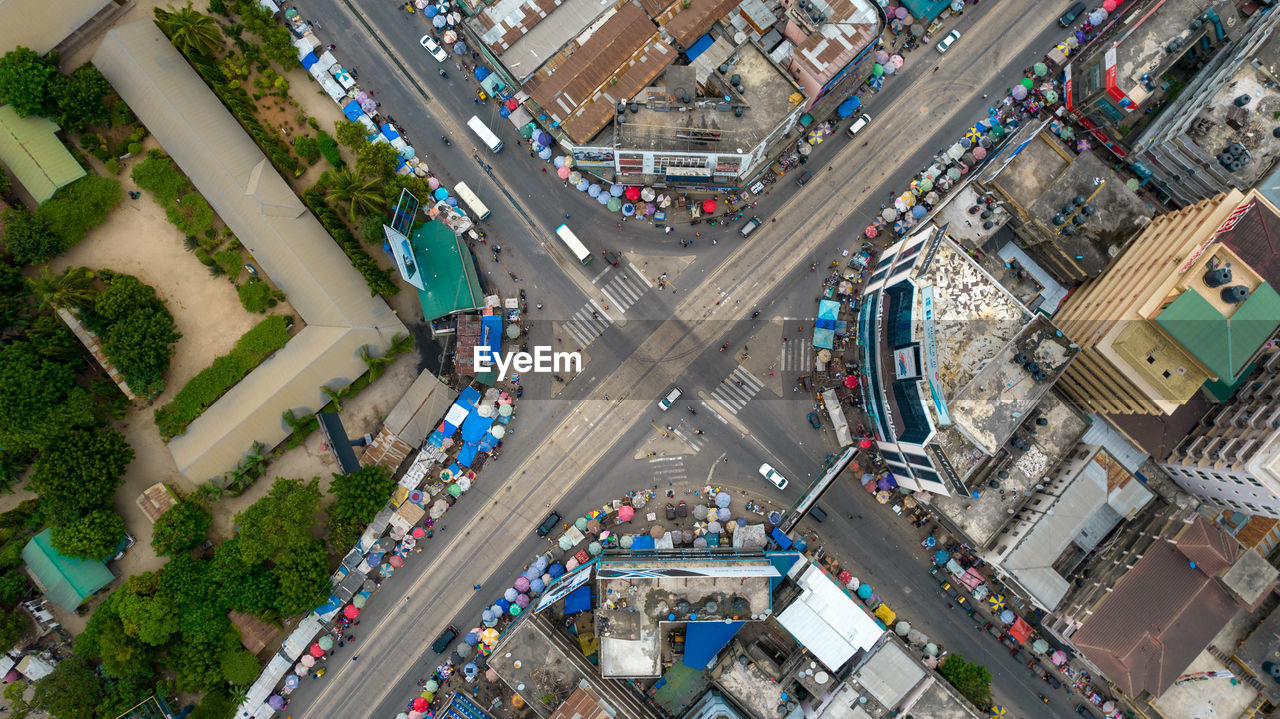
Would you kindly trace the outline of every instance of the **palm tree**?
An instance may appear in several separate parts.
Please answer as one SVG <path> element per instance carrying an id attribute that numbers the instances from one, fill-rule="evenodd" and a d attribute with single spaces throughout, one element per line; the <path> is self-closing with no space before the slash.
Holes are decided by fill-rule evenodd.
<path id="1" fill-rule="evenodd" d="M 47 304 L 55 308 L 59 305 L 78 307 L 84 306 L 92 300 L 97 291 L 93 288 L 94 273 L 86 267 L 69 267 L 59 274 L 54 274 L 47 265 L 41 267 L 39 277 L 28 282 L 31 291 L 41 304 Z"/>
<path id="2" fill-rule="evenodd" d="M 395 356 L 409 352 L 414 347 L 414 341 L 411 335 L 404 333 L 397 333 L 391 338 L 386 355 L 391 356 Z"/>
<path id="3" fill-rule="evenodd" d="M 157 24 L 170 39 L 172 44 L 185 54 L 208 58 L 213 58 L 224 45 L 222 34 L 215 20 L 211 17 L 196 10 L 188 3 L 186 7 L 176 11 L 170 5 L 168 10 L 154 8 L 154 14 Z"/>
<path id="4" fill-rule="evenodd" d="M 377 209 L 383 204 L 384 199 L 379 187 L 381 181 L 377 177 L 363 182 L 356 173 L 350 170 L 345 170 L 332 173 L 330 180 L 329 191 L 332 198 L 342 203 L 348 204 L 350 221 L 355 222 L 357 218 Z"/>
<path id="5" fill-rule="evenodd" d="M 325 386 L 320 386 L 322 391 L 334 406 L 336 412 L 341 412 L 342 408 L 341 404 L 342 394 L 341 390 L 335 390 Z"/>
<path id="6" fill-rule="evenodd" d="M 266 446 L 260 442 L 255 441 L 240 466 L 246 476 L 254 480 L 258 479 L 265 473 L 266 467 Z"/>

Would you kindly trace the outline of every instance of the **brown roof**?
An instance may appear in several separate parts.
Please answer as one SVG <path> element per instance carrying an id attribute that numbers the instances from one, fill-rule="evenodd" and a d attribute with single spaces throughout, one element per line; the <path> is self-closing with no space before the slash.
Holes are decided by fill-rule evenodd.
<path id="1" fill-rule="evenodd" d="M 559 706 L 550 719 L 613 719 L 612 715 L 606 711 L 600 697 L 592 688 L 579 686 L 568 699 Z"/>
<path id="2" fill-rule="evenodd" d="M 642 53 L 656 37 L 657 28 L 638 6 L 629 3 L 624 5 L 581 46 L 549 62 L 524 84 L 525 91 L 549 114 L 558 121 L 565 121 L 571 114 L 595 99 L 596 94 L 603 89 L 620 92 L 623 78 L 618 74 L 628 72 L 637 61 L 637 55 L 654 53 Z M 619 77 L 616 85 L 608 85 L 612 77 Z M 675 58 L 673 52 L 666 57 Z"/>
<path id="3" fill-rule="evenodd" d="M 869 24 L 856 24 L 849 21 L 857 9 L 850 0 L 828 0 L 831 7 L 829 19 L 823 26 L 823 30 L 835 32 L 830 36 L 821 31 L 811 33 L 793 49 L 792 55 L 821 75 L 838 70 L 847 63 L 840 63 L 840 67 L 831 68 L 830 64 L 846 57 L 849 61 L 863 48 L 879 36 L 879 15 Z"/>
<path id="4" fill-rule="evenodd" d="M 675 0 L 639 0 L 640 5 L 650 17 L 657 17 L 674 4 Z"/>
<path id="5" fill-rule="evenodd" d="M 526 0 L 514 11 L 504 16 L 500 14 L 508 9 L 505 4 L 495 4 L 487 6 L 479 13 L 476 19 L 486 31 L 482 34 L 488 47 L 499 55 L 508 49 L 520 38 L 562 4 L 563 0 Z"/>
<path id="6" fill-rule="evenodd" d="M 1280 287 L 1280 216 L 1275 213 L 1267 200 L 1254 190 L 1245 198 L 1244 203 L 1255 202 L 1255 206 L 1239 219 L 1233 228 L 1218 234 L 1217 239 L 1227 246 L 1264 279 L 1275 287 Z"/>
<path id="7" fill-rule="evenodd" d="M 648 45 L 627 61 L 624 69 L 615 75 L 617 83 L 608 84 L 596 95 L 583 104 L 561 122 L 562 129 L 577 143 L 586 143 L 611 121 L 617 101 L 631 99 L 659 76 L 676 57 L 676 51 L 666 42 L 655 36 Z"/>
<path id="8" fill-rule="evenodd" d="M 1280 521 L 1274 518 L 1253 515 L 1246 522 L 1235 534 L 1236 539 L 1244 546 L 1251 549 L 1261 544 L 1265 541 Z"/>
<path id="9" fill-rule="evenodd" d="M 177 500 L 172 491 L 162 482 L 158 482 L 148 488 L 137 498 L 136 503 L 153 524 L 158 518 L 176 504 Z"/>
<path id="10" fill-rule="evenodd" d="M 1208 575 L 1213 576 L 1230 567 L 1236 559 L 1239 547 L 1235 540 L 1223 531 L 1213 526 L 1204 516 L 1196 515 L 1192 523 L 1185 527 L 1176 539 L 1176 549 L 1196 564 L 1198 569 Z"/>
<path id="11" fill-rule="evenodd" d="M 672 6 L 670 11 L 660 23 L 682 48 L 687 49 L 717 21 L 739 4 L 742 0 L 691 0 L 687 8 L 682 3 Z"/>
<path id="12" fill-rule="evenodd" d="M 239 630 L 241 643 L 250 653 L 257 654 L 261 652 L 280 630 L 274 625 L 266 623 L 247 613 L 235 611 L 230 611 L 228 615 L 233 625 Z"/>
<path id="13" fill-rule="evenodd" d="M 1159 697 L 1239 610 L 1239 605 L 1207 574 L 1191 567 L 1186 556 L 1168 541 L 1157 541 L 1123 578 L 1070 639 L 1126 696 L 1135 697 L 1145 692 Z"/>

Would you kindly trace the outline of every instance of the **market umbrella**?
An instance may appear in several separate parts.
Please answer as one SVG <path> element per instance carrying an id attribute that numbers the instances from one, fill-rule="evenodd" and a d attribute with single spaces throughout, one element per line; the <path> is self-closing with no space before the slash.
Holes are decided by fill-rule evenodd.
<path id="1" fill-rule="evenodd" d="M 516 578 L 513 584 L 516 591 L 521 593 L 529 591 L 530 581 L 526 576 L 521 576 Z"/>
<path id="2" fill-rule="evenodd" d="M 887 221 L 893 221 L 897 219 L 898 215 L 898 211 L 891 207 L 887 207 L 881 212 L 881 216 Z"/>
<path id="3" fill-rule="evenodd" d="M 720 534 L 723 530 L 721 523 L 718 521 L 711 521 L 707 526 L 707 532 L 711 534 Z"/>
<path id="4" fill-rule="evenodd" d="M 611 200 L 614 200 L 618 198 L 611 198 L 608 194 L 602 192 L 596 199 L 599 204 L 603 206 L 607 206 Z"/>
<path id="5" fill-rule="evenodd" d="M 917 37 L 921 37 L 924 33 L 924 27 L 919 23 L 914 23 L 910 26 L 909 30 L 912 36 Z"/>
<path id="6" fill-rule="evenodd" d="M 550 565 L 547 569 L 547 573 L 554 579 L 563 575 L 566 571 L 565 566 L 558 562 L 557 562 Z"/>
<path id="7" fill-rule="evenodd" d="M 545 589 L 545 582 L 542 577 L 538 577 L 530 580 L 530 586 L 528 592 L 529 594 L 534 595 L 541 594 Z"/>
<path id="8" fill-rule="evenodd" d="M 325 655 L 325 650 L 317 644 L 313 644 L 309 650 L 309 656 L 313 658 L 313 659 L 321 657 Z"/>
<path id="9" fill-rule="evenodd" d="M 595 198 L 599 196 L 602 192 L 602 188 L 599 184 L 593 183 L 588 187 L 587 193 L 590 197 Z"/>
<path id="10" fill-rule="evenodd" d="M 274 710 L 278 711 L 284 708 L 285 700 L 278 694 L 272 694 L 268 700 L 268 705 Z"/>
<path id="11" fill-rule="evenodd" d="M 909 12 L 906 7 L 899 6 L 894 12 L 897 19 L 906 20 L 909 16 Z"/>
<path id="12" fill-rule="evenodd" d="M 433 191 L 438 188 L 440 184 L 438 178 L 432 176 L 427 179 L 429 189 Z"/>
<path id="13" fill-rule="evenodd" d="M 878 63 L 874 63 L 872 69 L 872 76 L 882 76 L 884 73 L 884 66 Z"/>
<path id="14" fill-rule="evenodd" d="M 634 216 L 636 208 L 632 203 L 624 203 L 621 208 L 623 216 Z"/>
<path id="15" fill-rule="evenodd" d="M 716 203 L 714 199 L 709 199 L 702 202 L 702 211 L 706 213 L 713 213 L 716 209 Z"/>
<path id="16" fill-rule="evenodd" d="M 895 626 L 895 633 L 901 636 L 905 636 L 909 633 L 910 629 L 910 624 L 906 621 L 898 621 Z"/>
<path id="17" fill-rule="evenodd" d="M 424 712 L 429 708 L 429 704 L 428 700 L 420 696 L 413 699 L 412 704 L 413 711 Z"/>
<path id="18" fill-rule="evenodd" d="M 634 509 L 630 506 L 624 505 L 619 508 L 618 513 L 619 521 L 626 522 L 631 520 L 634 515 Z"/>
<path id="19" fill-rule="evenodd" d="M 288 8 L 285 12 L 286 18 L 291 19 L 298 17 L 299 13 L 295 8 Z"/>
<path id="20" fill-rule="evenodd" d="M 932 643 L 927 643 L 924 648 L 924 653 L 928 656 L 936 656 L 938 653 L 938 648 L 936 644 Z"/>
<path id="21" fill-rule="evenodd" d="M 1087 138 L 1081 138 L 1076 141 L 1076 149 L 1078 153 L 1083 153 L 1091 149 L 1091 144 Z"/>
<path id="22" fill-rule="evenodd" d="M 595 519 L 589 519 L 586 523 L 585 531 L 591 534 L 599 534 L 602 528 L 600 522 Z"/>
<path id="23" fill-rule="evenodd" d="M 554 157 L 553 163 L 557 168 L 566 167 L 566 157 L 562 155 Z"/>
<path id="24" fill-rule="evenodd" d="M 932 536 L 927 536 L 924 541 L 924 546 L 927 548 L 932 548 L 937 545 L 936 538 Z"/>
<path id="25" fill-rule="evenodd" d="M 621 197 L 626 188 L 625 185 L 618 183 L 613 183 L 608 189 L 610 195 L 614 197 Z"/>
<path id="26" fill-rule="evenodd" d="M 1042 93 L 1045 102 L 1050 104 L 1057 103 L 1059 99 L 1058 94 L 1053 90 L 1047 90 Z"/>
<path id="27" fill-rule="evenodd" d="M 456 42 L 458 36 L 455 30 L 450 29 L 445 31 L 442 35 L 442 39 L 445 44 L 451 44 Z"/>
<path id="28" fill-rule="evenodd" d="M 934 563 L 940 566 L 946 564 L 951 558 L 950 552 L 944 549 L 939 549 L 934 555 Z"/>
<path id="29" fill-rule="evenodd" d="M 654 215 L 657 209 L 655 204 L 651 202 L 645 203 L 644 212 L 647 215 Z"/>
<path id="30" fill-rule="evenodd" d="M 538 157 L 543 160 L 546 161 L 551 159 L 552 153 L 551 149 L 548 147 L 543 147 L 538 153 Z"/>
<path id="31" fill-rule="evenodd" d="M 434 192 L 433 195 L 436 200 L 441 201 L 445 200 L 449 195 L 448 190 L 442 187 L 438 187 Z"/>
<path id="32" fill-rule="evenodd" d="M 584 178 L 579 180 L 575 185 L 575 189 L 579 191 L 586 191 L 590 186 L 589 181 Z M 573 181 L 571 175 L 570 180 L 571 184 Z"/>
<path id="33" fill-rule="evenodd" d="M 633 542 L 633 535 L 623 535 L 620 541 L 620 546 L 624 549 L 631 549 Z"/>
<path id="34" fill-rule="evenodd" d="M 954 181 L 959 180 L 962 174 L 959 169 L 955 167 L 952 167 L 947 169 L 947 177 Z"/>
<path id="35" fill-rule="evenodd" d="M 972 152 L 973 156 L 975 160 L 980 161 L 984 159 L 988 155 L 986 148 L 980 146 L 974 148 Z M 930 202 L 935 202 L 936 200 Z"/>
<path id="36" fill-rule="evenodd" d="M 1006 625 L 1012 625 L 1016 619 L 1016 614 L 1008 609 L 1000 611 L 999 618 L 1002 623 Z"/>
<path id="37" fill-rule="evenodd" d="M 622 200 L 619 198 L 614 198 L 612 197 L 607 200 L 607 209 L 612 212 L 617 212 L 622 208 L 623 204 Z"/>
<path id="38" fill-rule="evenodd" d="M 399 555 L 392 555 L 388 562 L 393 568 L 398 568 L 402 567 L 404 563 L 404 559 Z"/>
<path id="39" fill-rule="evenodd" d="M 1004 717 L 1006 714 L 1006 710 L 1003 706 L 999 705 L 993 705 L 990 710 L 990 716 L 995 717 Z"/>
<path id="40" fill-rule="evenodd" d="M 579 531 L 587 531 L 588 519 L 585 517 L 580 517 L 575 520 L 574 525 Z"/>
<path id="41" fill-rule="evenodd" d="M 515 604 L 522 609 L 524 609 L 528 607 L 531 601 L 529 595 L 522 593 L 517 596 Z"/>
<path id="42" fill-rule="evenodd" d="M 890 62 L 884 65 L 884 75 L 894 75 L 899 67 Z"/>
<path id="43" fill-rule="evenodd" d="M 510 587 L 505 590 L 503 597 L 506 601 L 510 602 L 514 602 L 519 593 L 515 588 Z"/>
<path id="44" fill-rule="evenodd" d="M 461 488 L 456 484 L 451 484 L 447 489 L 448 494 L 456 498 L 460 496 L 462 492 Z"/>
<path id="45" fill-rule="evenodd" d="M 895 222 L 893 226 L 893 231 L 898 234 L 903 234 L 910 227 L 904 220 L 900 220 Z"/>
<path id="46" fill-rule="evenodd" d="M 635 202 L 640 198 L 641 190 L 636 186 L 628 186 L 625 190 L 624 195 L 628 201 Z"/>
<path id="47" fill-rule="evenodd" d="M 1035 82 L 1033 79 L 1023 77 L 1019 82 L 1020 85 L 1026 89 L 1029 90 L 1033 89 Z"/>
<path id="48" fill-rule="evenodd" d="M 641 190 L 640 198 L 646 202 L 651 202 L 656 198 L 656 193 L 654 189 L 650 187 L 646 187 Z"/>
<path id="49" fill-rule="evenodd" d="M 1043 77 L 1048 73 L 1048 68 L 1046 64 L 1042 62 L 1036 62 L 1033 66 L 1033 72 L 1036 77 Z"/>
<path id="50" fill-rule="evenodd" d="M 1007 130 L 1003 126 L 999 124 L 994 124 L 991 128 L 990 134 L 992 138 L 998 139 L 1002 137 L 1007 134 Z"/>
<path id="51" fill-rule="evenodd" d="M 709 545 L 707 541 L 704 537 L 698 537 L 693 540 L 692 546 L 695 548 L 705 548 Z"/>
<path id="52" fill-rule="evenodd" d="M 1032 650 L 1038 654 L 1043 654 L 1049 651 L 1050 645 L 1045 639 L 1036 639 L 1032 645 Z"/>
<path id="53" fill-rule="evenodd" d="M 298 675 L 292 673 L 286 676 L 284 684 L 285 688 L 291 690 L 297 688 L 300 682 Z"/>
<path id="54" fill-rule="evenodd" d="M 1027 88 L 1022 85 L 1015 85 L 1011 91 L 1011 96 L 1016 100 L 1024 100 L 1028 94 Z"/>
<path id="55" fill-rule="evenodd" d="M 649 534 L 651 538 L 658 539 L 663 538 L 665 531 L 662 526 L 656 524 L 650 529 Z"/>
<path id="56" fill-rule="evenodd" d="M 704 505 L 695 505 L 693 509 L 693 513 L 695 520 L 702 521 L 706 519 L 708 511 L 707 507 Z"/>
<path id="57" fill-rule="evenodd" d="M 889 53 L 884 50 L 877 50 L 874 56 L 874 62 L 878 63 L 883 64 L 889 61 Z"/>
<path id="58" fill-rule="evenodd" d="M 479 643 L 479 634 L 473 631 L 467 633 L 463 638 L 463 642 L 468 645 L 473 646 Z"/>
<path id="59" fill-rule="evenodd" d="M 352 605 L 348 605 L 343 611 L 344 616 L 349 619 L 354 619 L 358 617 L 360 613 L 360 609 Z"/>
<path id="60" fill-rule="evenodd" d="M 911 213 L 914 218 L 918 220 L 923 218 L 927 213 L 926 209 L 922 205 L 918 205 L 912 208 Z"/>
<path id="61" fill-rule="evenodd" d="M 437 519 L 443 515 L 448 509 L 448 504 L 445 500 L 440 499 L 433 504 L 429 512 L 429 516 L 433 519 Z"/>
<path id="62" fill-rule="evenodd" d="M 1109 714 L 1115 711 L 1115 703 L 1109 700 L 1104 702 L 1102 706 L 1102 710 L 1105 714 Z"/>
<path id="63" fill-rule="evenodd" d="M 630 500 L 632 506 L 637 509 L 642 508 L 645 506 L 647 499 L 643 494 L 637 494 L 632 496 Z"/>
<path id="64" fill-rule="evenodd" d="M 1060 650 L 1054 650 L 1050 656 L 1051 662 L 1056 665 L 1062 665 L 1066 660 L 1066 655 L 1064 651 Z"/>
<path id="65" fill-rule="evenodd" d="M 521 613 L 522 609 L 518 604 L 512 604 L 508 610 L 508 614 L 511 616 L 517 616 Z"/>
<path id="66" fill-rule="evenodd" d="M 729 493 L 721 491 L 716 494 L 715 501 L 716 508 L 724 508 L 729 506 L 731 502 L 731 496 Z"/>
<path id="67" fill-rule="evenodd" d="M 867 584 L 860 584 L 856 591 L 856 595 L 861 599 L 865 600 L 871 597 L 873 590 L 871 586 Z"/>
<path id="68" fill-rule="evenodd" d="M 889 63 L 893 65 L 895 68 L 900 69 L 904 64 L 904 59 L 901 55 L 895 54 L 889 58 Z"/>
<path id="69" fill-rule="evenodd" d="M 878 229 L 873 225 L 867 227 L 864 231 L 864 235 L 868 238 L 875 239 L 878 235 Z"/>
<path id="70" fill-rule="evenodd" d="M 331 651 L 334 645 L 334 640 L 332 636 L 326 634 L 318 639 L 316 643 L 322 651 Z"/>
<path id="71" fill-rule="evenodd" d="M 458 478 L 456 485 L 461 492 L 466 492 L 471 488 L 472 484 L 470 478 L 463 476 Z M 493 429 L 495 438 L 501 437 L 496 431 L 503 428 L 499 426 L 495 426 Z"/>
<path id="72" fill-rule="evenodd" d="M 716 519 L 722 522 L 728 521 L 730 517 L 730 510 L 726 507 L 722 507 L 717 509 L 716 515 Z"/>
<path id="73" fill-rule="evenodd" d="M 993 593 L 987 600 L 988 606 L 994 611 L 1002 610 L 1005 606 L 1005 599 L 1003 595 L 998 593 Z"/>
<path id="74" fill-rule="evenodd" d="M 582 174 L 578 171 L 575 170 L 571 172 L 569 179 L 571 183 L 576 185 L 584 179 Z"/>
<path id="75" fill-rule="evenodd" d="M 446 27 L 448 23 L 446 17 L 442 15 L 438 15 L 432 18 L 432 26 L 438 29 Z"/>

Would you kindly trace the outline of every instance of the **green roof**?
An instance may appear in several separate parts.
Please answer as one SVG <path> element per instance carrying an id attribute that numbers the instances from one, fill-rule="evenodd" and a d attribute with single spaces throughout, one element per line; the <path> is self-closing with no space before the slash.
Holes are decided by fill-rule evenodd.
<path id="1" fill-rule="evenodd" d="M 413 230 L 410 241 L 423 282 L 427 289 L 418 291 L 424 317 L 427 322 L 458 312 L 474 310 L 483 307 L 483 294 L 474 262 L 469 251 L 451 229 L 442 222 L 431 220 Z"/>
<path id="2" fill-rule="evenodd" d="M 42 203 L 52 197 L 56 190 L 84 176 L 86 172 L 56 136 L 59 127 L 52 121 L 39 116 L 19 117 L 13 106 L 5 105 L 0 108 L 0 159 L 38 203 Z"/>
<path id="3" fill-rule="evenodd" d="M 1225 317 L 1195 290 L 1188 289 L 1156 316 L 1156 323 L 1212 373 L 1225 382 L 1235 382 L 1260 346 L 1270 337 L 1280 323 L 1280 295 L 1265 281 L 1252 292 L 1249 298 L 1237 308 L 1231 318 Z"/>
<path id="4" fill-rule="evenodd" d="M 48 599 L 68 611 L 73 611 L 86 599 L 115 579 L 104 561 L 76 559 L 63 556 L 51 546 L 51 529 L 46 529 L 28 542 L 22 551 L 22 555 L 29 571 Z"/>

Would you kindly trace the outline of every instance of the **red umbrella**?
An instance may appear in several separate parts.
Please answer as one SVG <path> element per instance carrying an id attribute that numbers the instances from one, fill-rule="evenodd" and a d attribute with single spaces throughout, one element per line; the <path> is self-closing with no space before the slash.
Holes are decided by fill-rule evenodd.
<path id="1" fill-rule="evenodd" d="M 412 536 L 416 539 L 422 539 L 425 535 L 425 531 L 420 527 L 415 527 L 412 532 Z"/>
<path id="2" fill-rule="evenodd" d="M 428 700 L 420 696 L 414 699 L 412 705 L 414 711 L 425 712 L 429 706 Z"/>
<path id="3" fill-rule="evenodd" d="M 857 386 L 858 382 L 856 375 L 846 375 L 844 379 L 844 385 L 848 388 L 852 388 Z"/>
<path id="4" fill-rule="evenodd" d="M 506 106 L 509 111 L 513 111 L 517 109 L 519 103 L 513 98 L 506 100 Z"/>
<path id="5" fill-rule="evenodd" d="M 620 507 L 618 512 L 619 520 L 624 522 L 629 521 L 634 517 L 634 509 L 630 506 L 624 505 Z"/>
<path id="6" fill-rule="evenodd" d="M 324 657 L 325 652 L 318 644 L 314 644 L 309 648 L 310 655 L 316 658 Z"/>
<path id="7" fill-rule="evenodd" d="M 869 238 L 873 238 L 877 237 L 878 233 L 878 228 L 872 224 L 865 229 L 864 234 Z"/>
<path id="8" fill-rule="evenodd" d="M 393 568 L 399 568 L 403 566 L 404 561 L 402 557 L 398 555 L 394 555 L 390 558 L 389 563 Z"/>
<path id="9" fill-rule="evenodd" d="M 703 212 L 710 213 L 714 212 L 716 208 L 716 204 L 715 200 L 709 199 L 702 202 L 702 208 Z"/>
<path id="10" fill-rule="evenodd" d="M 873 442 L 869 439 L 865 439 L 860 440 L 859 445 L 861 449 L 869 449 L 873 446 Z"/>
<path id="11" fill-rule="evenodd" d="M 349 619 L 354 619 L 359 616 L 360 610 L 353 605 L 347 605 L 344 609 L 344 616 Z"/>
<path id="12" fill-rule="evenodd" d="M 852 578 L 852 574 L 846 570 L 841 572 L 838 576 L 839 581 L 843 584 L 847 584 Z"/>
<path id="13" fill-rule="evenodd" d="M 634 202 L 639 199 L 641 192 L 639 188 L 635 186 L 630 186 L 626 188 L 624 195 L 630 201 Z"/>

